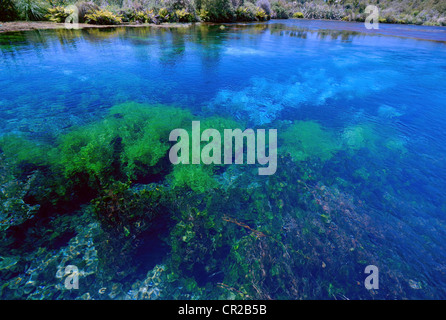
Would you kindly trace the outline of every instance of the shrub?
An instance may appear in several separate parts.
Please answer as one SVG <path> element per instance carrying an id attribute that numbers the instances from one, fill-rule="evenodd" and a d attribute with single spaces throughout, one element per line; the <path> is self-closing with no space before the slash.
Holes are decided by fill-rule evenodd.
<path id="1" fill-rule="evenodd" d="M 176 10 L 175 13 L 176 20 L 179 22 L 192 22 L 196 21 L 196 18 L 194 14 L 189 12 L 185 9 L 180 9 L 182 10 Z"/>
<path id="2" fill-rule="evenodd" d="M 178 10 L 184 10 L 190 13 L 195 12 L 195 7 L 192 1 L 188 0 L 162 0 L 161 2 L 163 6 L 172 12 L 176 12 Z"/>
<path id="3" fill-rule="evenodd" d="M 84 2 L 84 1 L 76 4 L 77 8 L 78 8 L 79 22 L 82 23 L 86 22 L 86 15 L 94 12 L 98 10 L 99 10 L 99 8 L 95 3 L 91 2 Z"/>
<path id="4" fill-rule="evenodd" d="M 48 7 L 48 3 L 38 0 L 15 0 L 15 7 L 18 13 L 18 18 L 29 21 L 36 21 L 43 20 L 47 11 Z"/>
<path id="5" fill-rule="evenodd" d="M 271 18 L 274 19 L 288 19 L 289 17 L 287 10 L 282 2 L 278 1 L 271 4 Z"/>
<path id="6" fill-rule="evenodd" d="M 159 10 L 158 15 L 161 22 L 167 22 L 171 19 L 171 15 L 167 8 L 164 8 L 164 7 Z"/>
<path id="7" fill-rule="evenodd" d="M 253 21 L 256 19 L 255 12 L 253 9 L 255 9 L 255 7 L 253 8 L 249 6 L 239 6 L 235 11 L 236 20 L 239 21 Z"/>
<path id="8" fill-rule="evenodd" d="M 235 12 L 233 8 L 231 0 L 201 0 L 201 8 L 200 17 L 205 17 L 203 21 L 220 22 L 229 22 L 234 21 L 235 17 Z"/>
<path id="9" fill-rule="evenodd" d="M 105 9 L 100 9 L 98 10 L 93 12 L 85 15 L 85 19 L 87 23 L 101 25 L 114 25 L 121 24 L 123 19 L 119 16 L 112 13 L 112 12 Z"/>
<path id="10" fill-rule="evenodd" d="M 150 14 L 150 12 L 140 11 L 136 11 L 133 16 L 131 21 L 133 21 L 139 23 L 147 23 L 152 21 Z"/>
<path id="11" fill-rule="evenodd" d="M 256 6 L 262 9 L 264 9 L 263 10 L 267 16 L 271 16 L 271 6 L 269 0 L 258 0 L 256 4 Z"/>
<path id="12" fill-rule="evenodd" d="M 200 20 L 200 21 L 204 22 L 208 22 L 212 20 L 211 19 L 209 12 L 203 9 L 200 9 L 198 12 L 198 16 Z"/>
<path id="13" fill-rule="evenodd" d="M 48 20 L 52 22 L 61 23 L 65 21 L 67 17 L 73 14 L 74 10 L 67 9 L 61 6 L 56 6 L 58 7 L 49 8 L 48 10 L 48 14 L 44 16 L 48 19 Z"/>
<path id="14" fill-rule="evenodd" d="M 296 12 L 293 14 L 293 18 L 304 18 L 304 16 L 302 12 Z"/>
<path id="15" fill-rule="evenodd" d="M 255 15 L 256 19 L 256 20 L 260 21 L 264 21 L 268 20 L 268 16 L 264 9 L 260 8 L 257 8 Z"/>

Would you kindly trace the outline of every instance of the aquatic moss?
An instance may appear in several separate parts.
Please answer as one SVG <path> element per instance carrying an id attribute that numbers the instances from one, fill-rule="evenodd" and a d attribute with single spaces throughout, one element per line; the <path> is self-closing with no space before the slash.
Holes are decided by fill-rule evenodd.
<path id="1" fill-rule="evenodd" d="M 343 141 L 349 149 L 354 150 L 358 150 L 364 148 L 375 149 L 377 142 L 379 138 L 375 132 L 375 128 L 370 125 L 366 124 L 360 125 L 354 125 L 346 128 L 343 133 L 342 136 Z"/>
<path id="2" fill-rule="evenodd" d="M 57 147 L 57 157 L 53 157 L 54 165 L 61 168 L 66 178 L 71 178 L 77 175 L 88 175 L 91 186 L 106 185 L 113 180 L 134 179 L 150 172 L 150 168 L 156 166 L 160 159 L 165 156 L 169 147 L 168 135 L 171 130 L 186 125 L 186 121 L 190 123 L 190 113 L 181 109 L 163 106 L 153 106 L 134 103 L 125 103 L 111 108 L 109 116 L 101 121 L 77 128 L 62 136 Z"/>
<path id="3" fill-rule="evenodd" d="M 18 135 L 8 134 L 0 137 L 0 150 L 9 161 L 14 161 L 16 165 L 26 164 L 39 165 L 44 165 L 48 164 L 48 157 L 47 159 L 48 152 L 52 149 L 49 145 L 32 140 L 22 135 Z"/>
<path id="4" fill-rule="evenodd" d="M 187 165 L 179 164 L 174 167 L 173 172 L 169 176 L 172 182 L 171 183 L 172 187 L 176 188 L 179 187 L 187 187 L 191 189 L 195 192 L 205 192 L 216 187 L 218 182 L 213 178 L 213 166 L 209 165 L 205 165 L 189 164 Z"/>
<path id="5" fill-rule="evenodd" d="M 304 161 L 314 157 L 324 161 L 329 160 L 340 147 L 334 136 L 328 131 L 322 128 L 322 127 L 319 123 L 312 121 L 296 121 L 278 137 L 281 139 L 280 148 L 281 153 L 289 154 L 296 161 Z"/>

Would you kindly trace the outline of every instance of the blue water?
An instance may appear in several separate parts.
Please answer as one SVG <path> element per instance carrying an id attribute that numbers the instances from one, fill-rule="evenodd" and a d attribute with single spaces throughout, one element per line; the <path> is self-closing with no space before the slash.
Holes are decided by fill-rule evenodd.
<path id="1" fill-rule="evenodd" d="M 321 239 L 324 248 L 312 257 L 324 266 L 316 270 L 314 264 L 303 270 L 329 287 L 330 277 L 335 277 L 341 293 L 320 293 L 301 284 L 303 296 L 282 295 L 277 298 L 431 298 L 446 298 L 446 194 L 444 187 L 446 180 L 446 35 L 444 27 L 381 25 L 380 30 L 366 30 L 362 24 L 324 21 L 280 20 L 266 23 L 235 24 L 170 28 L 133 28 L 66 30 L 44 30 L 0 34 L 0 132 L 21 134 L 50 143 L 72 127 L 89 123 L 104 117 L 112 106 L 129 101 L 166 104 L 188 109 L 198 115 L 219 115 L 245 122 L 248 126 L 278 128 L 279 146 L 282 128 L 294 121 L 314 121 L 330 132 L 343 147 L 322 166 L 314 166 L 322 180 L 310 187 L 323 203 L 342 211 L 356 207 L 358 214 L 333 218 L 332 227 L 343 229 L 345 237 L 362 242 L 382 272 L 380 288 L 371 293 L 356 283 L 364 280 L 363 268 L 368 262 L 363 262 L 349 278 L 336 275 L 344 267 L 343 254 L 352 244 Z M 290 168 L 279 163 L 277 171 L 287 184 L 297 183 Z M 360 137 L 362 150 L 349 137 L 355 129 L 372 131 L 370 138 Z M 321 234 L 314 234 L 307 239 L 315 246 Z M 141 259 L 154 259 L 148 251 L 143 250 Z M 356 203 L 346 209 L 344 198 Z"/>

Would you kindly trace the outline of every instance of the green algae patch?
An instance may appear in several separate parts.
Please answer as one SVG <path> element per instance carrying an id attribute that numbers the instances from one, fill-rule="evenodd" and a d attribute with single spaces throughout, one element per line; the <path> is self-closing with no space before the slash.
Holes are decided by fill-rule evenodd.
<path id="1" fill-rule="evenodd" d="M 380 126 L 370 123 L 362 123 L 349 126 L 345 128 L 341 136 L 341 139 L 345 148 L 350 152 L 354 152 L 364 148 L 371 152 L 376 154 L 381 153 L 392 153 L 401 155 L 407 153 L 406 143 L 404 139 L 398 136 L 396 130 L 384 126 Z"/>
<path id="2" fill-rule="evenodd" d="M 318 123 L 314 121 L 296 121 L 278 137 L 281 138 L 280 147 L 281 154 L 289 154 L 294 161 L 305 161 L 311 158 L 318 158 L 322 161 L 327 161 L 333 156 L 335 152 L 339 150 L 340 146 L 333 134 L 326 130 Z"/>
<path id="3" fill-rule="evenodd" d="M 218 185 L 216 180 L 213 177 L 213 166 L 205 165 L 185 165 L 179 164 L 174 167 L 173 172 L 169 176 L 172 182 L 172 187 L 188 187 L 194 191 L 202 193 L 214 188 Z"/>
<path id="4" fill-rule="evenodd" d="M 169 146 L 168 136 L 170 131 L 190 123 L 191 114 L 181 109 L 165 106 L 155 106 L 132 103 L 126 103 L 112 107 L 108 116 L 101 121 L 77 128 L 61 137 L 54 153 L 59 156 L 53 158 L 53 165 L 61 169 L 66 178 L 73 178 L 79 175 L 88 176 L 88 183 L 92 186 L 109 184 L 112 180 L 133 180 L 139 176 L 156 172 L 156 166 L 161 159 L 166 156 Z"/>

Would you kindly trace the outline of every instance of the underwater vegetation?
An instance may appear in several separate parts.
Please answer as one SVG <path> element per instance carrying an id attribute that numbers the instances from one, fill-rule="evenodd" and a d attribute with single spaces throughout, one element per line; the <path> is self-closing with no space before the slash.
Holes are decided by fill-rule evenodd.
<path id="1" fill-rule="evenodd" d="M 283 140 L 280 146 L 284 152 L 290 153 L 292 159 L 296 161 L 302 161 L 307 160 L 311 157 L 316 157 L 323 161 L 329 160 L 340 147 L 339 143 L 331 133 L 323 129 L 321 125 L 313 121 L 296 121 L 280 136 Z"/>
<path id="2" fill-rule="evenodd" d="M 191 131 L 191 120 L 197 118 L 188 111 L 168 106 L 131 103 L 115 105 L 104 118 L 79 127 L 71 128 L 52 143 L 37 143 L 22 137 L 4 136 L 1 141 L 2 158 L 16 154 L 15 163 L 3 161 L 0 170 L 2 191 L 1 204 L 9 210 L 2 210 L 3 244 L 0 248 L 0 275 L 5 281 L 1 291 L 3 297 L 20 297 L 53 299 L 71 298 L 73 293 L 63 288 L 64 268 L 73 263 L 80 268 L 80 281 L 89 281 L 76 297 L 82 299 L 150 299 L 177 298 L 270 299 L 311 298 L 342 299 L 354 294 L 368 299 L 375 294 L 388 298 L 404 295 L 406 286 L 400 282 L 400 275 L 385 267 L 381 271 L 385 280 L 396 282 L 396 286 L 373 293 L 361 291 L 357 286 L 345 288 L 346 281 L 360 282 L 364 264 L 378 261 L 373 248 L 387 236 L 387 226 L 378 213 L 373 219 L 368 205 L 344 190 L 349 185 L 337 171 L 338 179 L 332 182 L 329 163 L 386 145 L 386 141 L 396 141 L 392 136 L 380 137 L 369 124 L 348 125 L 339 137 L 316 121 L 281 122 L 279 166 L 286 168 L 264 180 L 252 171 L 233 165 L 171 165 L 166 158 L 170 144 L 167 139 L 170 130 L 179 127 Z M 51 221 L 38 227 L 41 231 L 52 227 L 38 241 L 53 243 L 57 240 L 61 249 L 56 256 L 45 249 L 19 258 L 20 247 L 6 255 L 17 231 L 32 234 L 35 223 L 45 215 L 54 216 Z M 144 271 L 145 277 L 137 272 L 144 264 L 139 255 L 146 245 L 148 237 L 156 237 L 155 242 L 164 253 L 163 264 Z M 201 129 L 245 128 L 242 124 L 226 117 L 202 117 Z M 365 193 L 377 184 L 376 173 L 368 171 L 360 161 L 354 173 Z M 73 216 L 57 213 L 71 202 L 82 204 L 81 209 Z M 78 234 L 68 240 L 62 240 L 67 236 L 60 228 L 67 225 Z M 30 204 L 30 184 L 38 187 Z M 335 261 L 340 258 L 349 263 L 339 269 Z M 84 188 L 88 189 L 88 197 L 74 196 Z M 168 232 L 157 234 L 161 223 Z M 26 273 L 34 280 L 26 282 L 22 280 Z M 381 201 L 396 202 L 394 198 L 387 196 Z M 44 201 L 49 197 L 59 197 L 60 201 Z M 79 221 L 89 225 L 83 228 Z"/>

